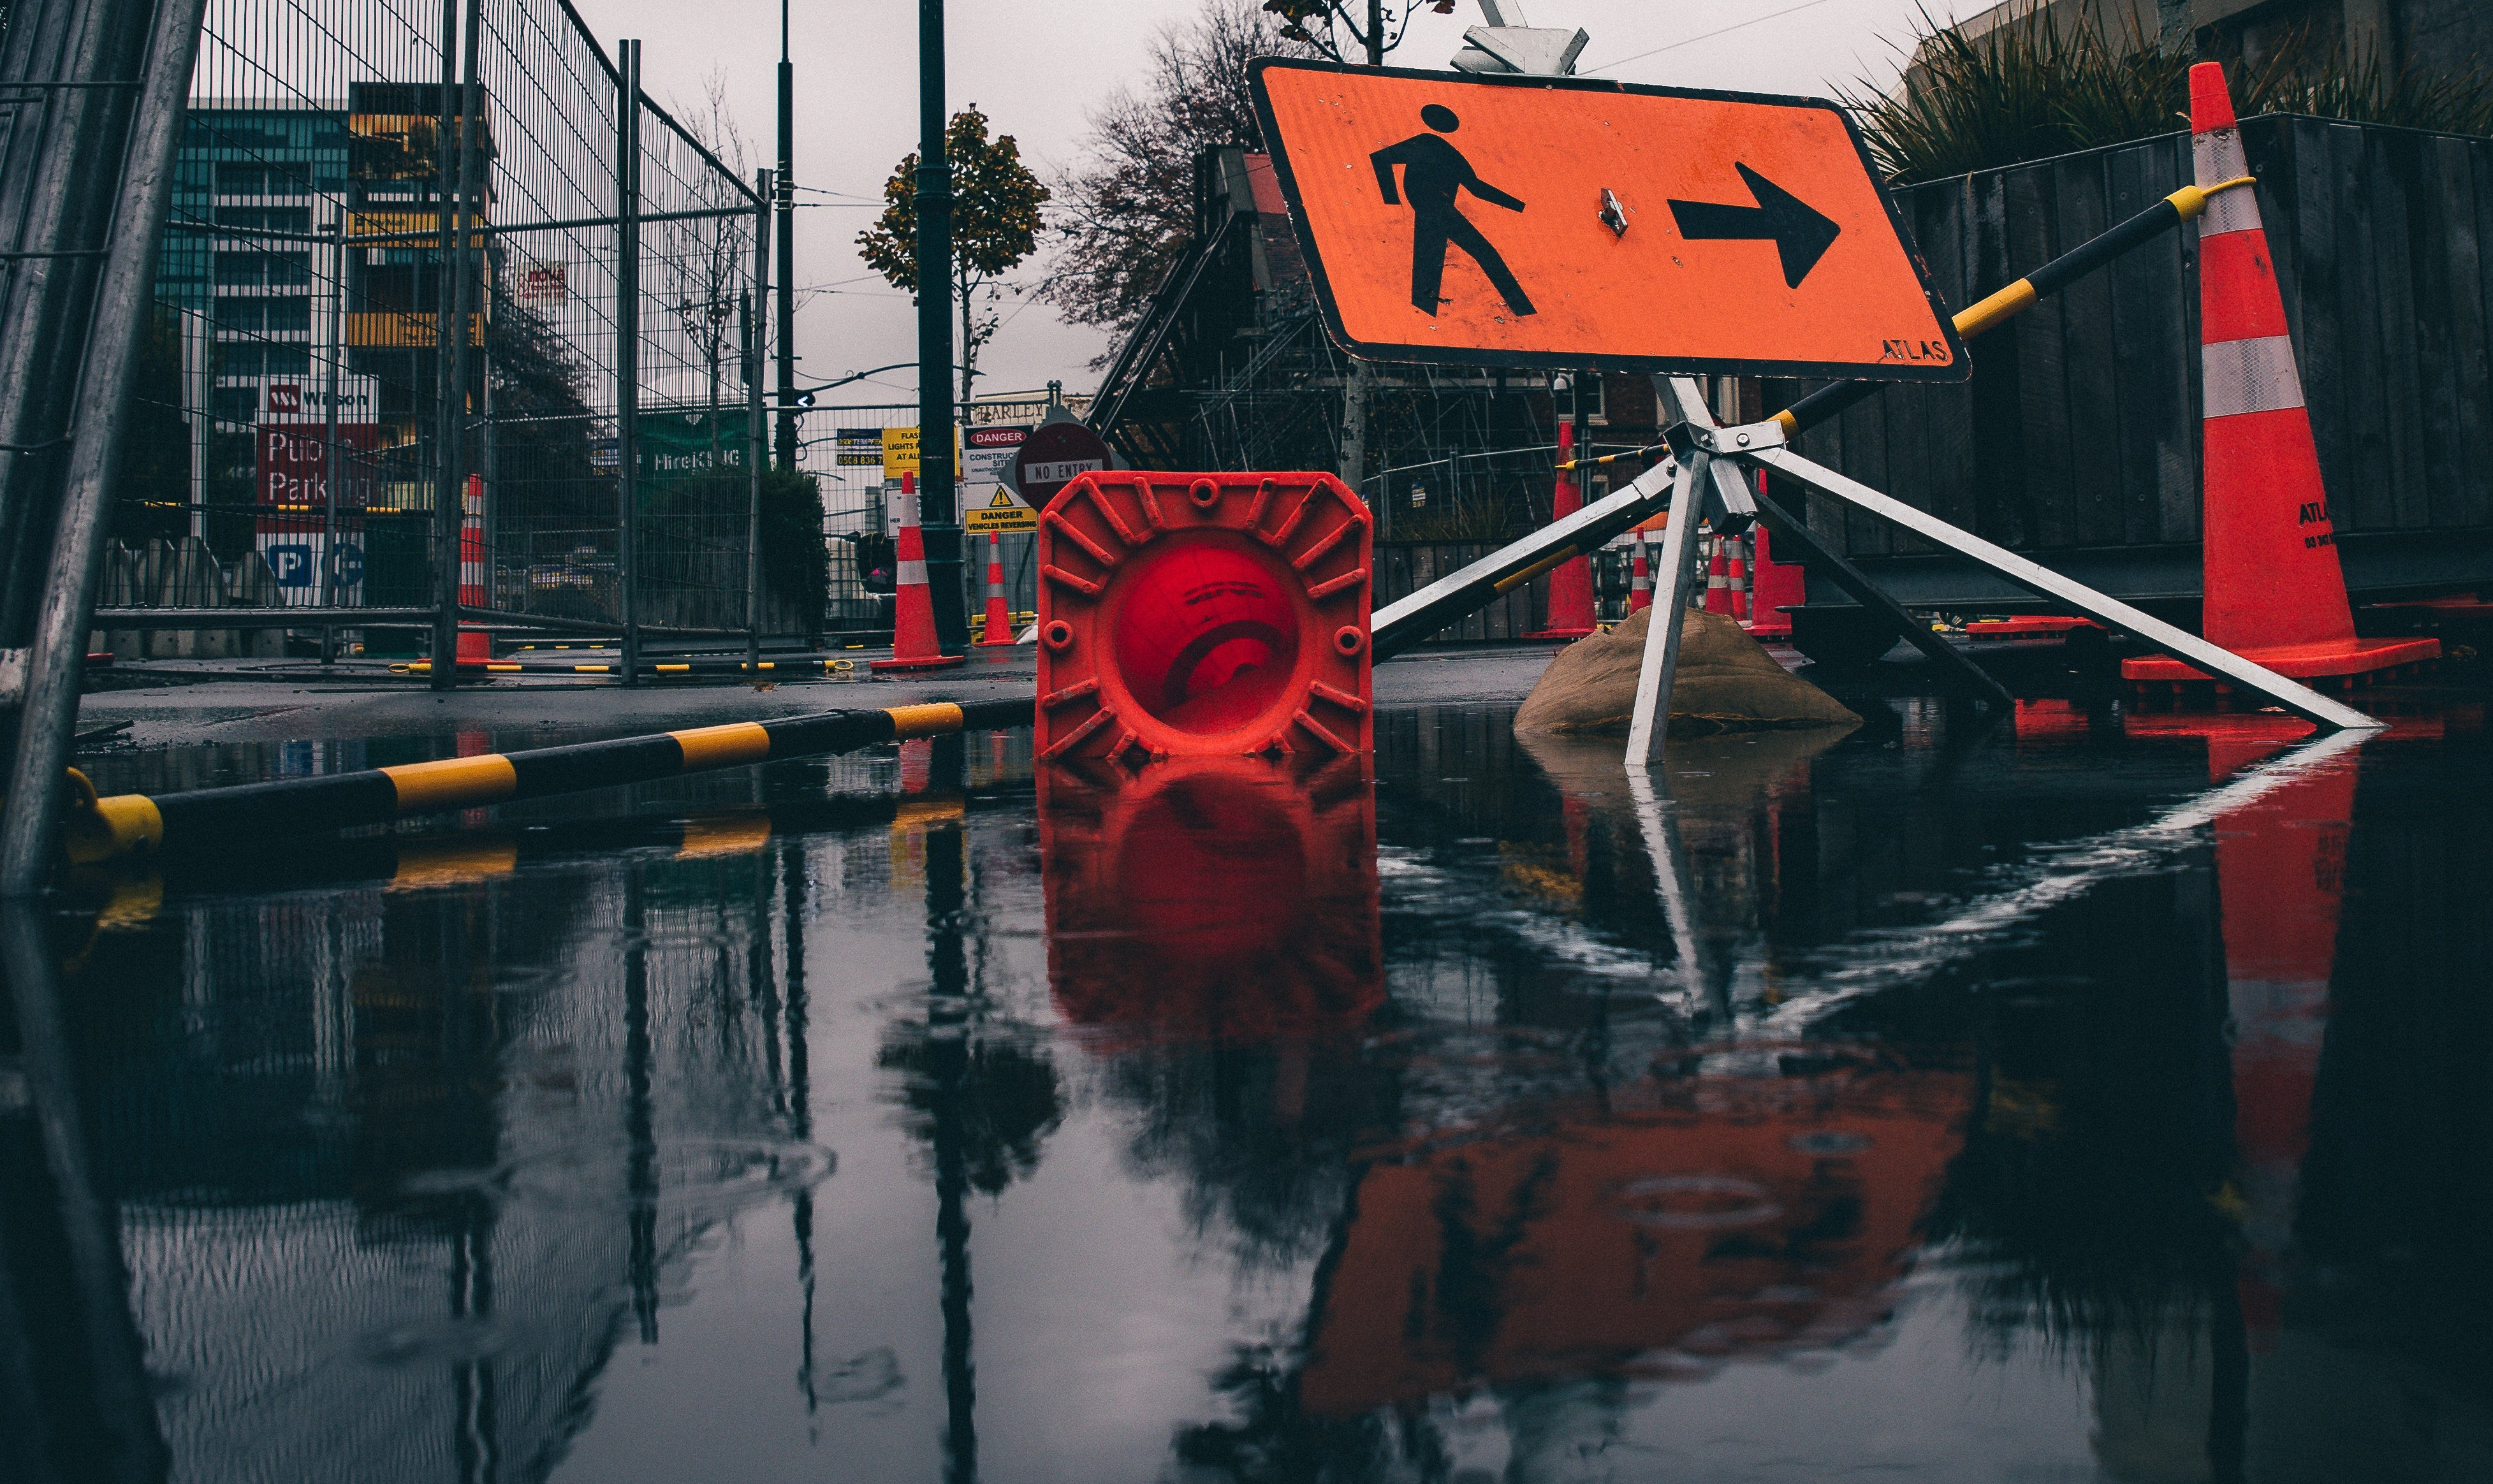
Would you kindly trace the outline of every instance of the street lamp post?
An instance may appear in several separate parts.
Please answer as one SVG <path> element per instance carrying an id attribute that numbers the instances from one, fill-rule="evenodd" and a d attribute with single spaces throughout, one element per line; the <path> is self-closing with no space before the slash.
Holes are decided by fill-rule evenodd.
<path id="1" fill-rule="evenodd" d="M 950 377 L 953 344 L 950 309 L 952 181 L 946 150 L 945 28 L 943 0 L 919 0 L 921 147 L 915 200 L 916 212 L 916 276 L 917 286 L 920 455 L 917 488 L 929 590 L 939 653 L 960 654 L 969 639 L 961 567 L 961 530 L 953 465 L 954 414 Z"/>

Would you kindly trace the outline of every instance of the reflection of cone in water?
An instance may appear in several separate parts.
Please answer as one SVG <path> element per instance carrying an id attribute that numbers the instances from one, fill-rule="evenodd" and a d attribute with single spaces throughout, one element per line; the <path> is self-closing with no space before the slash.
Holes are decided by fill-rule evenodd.
<path id="1" fill-rule="evenodd" d="M 2253 187 L 2239 187 L 2212 195 L 2200 224 L 2204 414 L 2203 634 L 2212 642 L 2293 678 L 2338 686 L 2437 658 L 2441 648 L 2435 639 L 2360 639 L 2356 637 L 2332 520 L 2270 254 Z M 2196 184 L 2204 189 L 2249 174 L 2221 67 L 2206 62 L 2190 70 Z M 2125 679 L 2168 684 L 2208 681 L 2205 673 L 2166 656 L 2124 661 Z"/>
<path id="2" fill-rule="evenodd" d="M 988 536 L 988 552 L 984 628 L 981 643 L 986 646 L 1011 646 L 1015 643 L 1008 602 L 1006 594 L 999 534 L 991 531 Z"/>
<path id="3" fill-rule="evenodd" d="M 2252 1245 L 2241 1269 L 2240 1291 L 2245 1325 L 2256 1350 L 2271 1345 L 2280 1324 L 2278 1266 L 2290 1243 L 2333 974 L 2346 849 L 2357 783 L 2356 759 L 2348 755 L 2215 819 L 2215 856 L 2231 1018 L 2236 1143 L 2245 1233 Z M 2208 746 L 2210 777 L 2219 781 L 2275 750 L 2275 741 L 2253 735 L 2211 735 Z"/>
<path id="4" fill-rule="evenodd" d="M 1132 780 L 1050 766 L 1040 772 L 1040 845 L 1052 992 L 1067 1019 L 1121 1041 L 1208 1040 L 1229 1043 L 1316 1039 L 1356 1031 L 1384 1000 L 1372 790 L 1364 758 L 1338 758 L 1310 770 L 1283 758 L 1180 758 Z"/>
<path id="5" fill-rule="evenodd" d="M 1884 1322 L 1971 1098 L 1964 1074 L 1861 1069 L 1792 1078 L 1718 1078 L 1643 1090 L 1552 1131 L 1547 1111 L 1517 1129 L 1467 1128 L 1441 1147 L 1425 1138 L 1367 1166 L 1350 1207 L 1355 1213 L 1314 1320 L 1300 1396 L 1310 1414 L 1343 1417 L 1486 1383 L 1496 1385 L 1607 1373 L 1654 1380 L 1701 1379 L 1728 1362 L 1833 1350 Z"/>
<path id="6" fill-rule="evenodd" d="M 894 651 L 892 657 L 869 662 L 870 669 L 908 669 L 941 668 L 966 663 L 966 656 L 942 656 L 937 635 L 914 474 L 904 473 L 895 553 Z"/>

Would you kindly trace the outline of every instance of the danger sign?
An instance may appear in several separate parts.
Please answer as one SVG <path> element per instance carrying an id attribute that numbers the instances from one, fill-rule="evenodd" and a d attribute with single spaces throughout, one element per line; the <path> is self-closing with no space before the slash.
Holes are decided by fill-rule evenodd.
<path id="1" fill-rule="evenodd" d="M 1036 530 L 1038 513 L 1020 498 L 1011 482 L 1011 472 L 1018 451 L 1030 436 L 1028 427 L 991 425 L 968 430 L 961 463 L 963 525 L 972 534 Z"/>
<path id="2" fill-rule="evenodd" d="M 1593 79 L 1454 74 L 1262 59 L 1251 70 L 1257 109 L 1333 335 L 1363 357 L 1556 370 L 1594 366 L 1638 371 L 1957 381 L 1968 373 L 1964 352 L 1843 109 L 1821 101 L 1631 86 Z"/>

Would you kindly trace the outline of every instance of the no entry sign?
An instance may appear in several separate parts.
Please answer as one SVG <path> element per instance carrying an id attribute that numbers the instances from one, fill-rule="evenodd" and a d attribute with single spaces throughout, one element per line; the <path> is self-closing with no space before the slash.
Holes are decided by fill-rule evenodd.
<path id="1" fill-rule="evenodd" d="M 1028 504 L 1038 510 L 1080 474 L 1107 470 L 1113 462 L 1107 444 L 1086 426 L 1070 420 L 1041 423 L 1020 446 L 1014 461 L 1012 483 Z"/>
<path id="2" fill-rule="evenodd" d="M 1333 335 L 1356 353 L 1373 358 L 1548 369 L 1601 366 L 1627 370 L 1951 381 L 1968 374 L 1964 352 L 1843 109 L 1823 101 L 1630 86 L 1593 79 L 1477 76 L 1266 59 L 1253 64 L 1253 93 Z"/>

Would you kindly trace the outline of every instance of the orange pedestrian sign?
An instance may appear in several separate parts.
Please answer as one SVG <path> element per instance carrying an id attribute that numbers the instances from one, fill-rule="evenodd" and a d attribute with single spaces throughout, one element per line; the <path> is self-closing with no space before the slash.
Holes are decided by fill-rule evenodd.
<path id="1" fill-rule="evenodd" d="M 1968 374 L 1965 353 L 1844 110 L 1824 101 L 1633 86 L 1578 77 L 1475 76 L 1263 58 L 1251 70 L 1256 106 L 1333 335 L 1363 358 L 1498 366 L 1944 381 Z"/>

